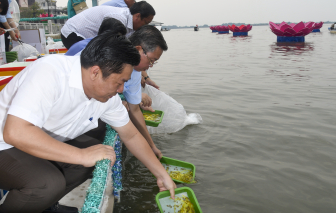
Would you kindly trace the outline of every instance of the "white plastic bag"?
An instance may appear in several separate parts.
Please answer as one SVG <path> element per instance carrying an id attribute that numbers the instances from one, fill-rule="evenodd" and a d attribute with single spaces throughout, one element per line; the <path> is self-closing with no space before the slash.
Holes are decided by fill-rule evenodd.
<path id="1" fill-rule="evenodd" d="M 21 43 L 23 44 L 18 45 L 11 50 L 12 51 L 16 51 L 18 54 L 18 61 L 21 62 L 26 58 L 32 56 L 37 56 L 39 55 L 39 51 L 38 53 L 37 49 L 30 45 L 25 43 Z"/>
<path id="2" fill-rule="evenodd" d="M 63 41 L 53 42 L 55 41 L 51 42 L 51 39 L 49 44 L 49 40 L 50 36 L 48 39 L 48 45 L 46 47 L 48 53 L 50 49 L 61 49 L 65 48 L 62 42 Z"/>
<path id="3" fill-rule="evenodd" d="M 47 40 L 47 45 L 50 45 L 55 44 L 55 43 L 53 39 L 54 38 L 48 37 Z"/>
<path id="4" fill-rule="evenodd" d="M 171 97 L 165 93 L 149 85 L 146 85 L 143 92 L 149 95 L 152 99 L 152 108 L 156 110 L 160 110 L 164 112 L 164 116 L 161 124 L 157 127 L 147 126 L 148 130 L 150 134 L 159 133 L 171 133 L 176 132 L 184 128 L 186 125 L 202 123 L 202 117 L 197 113 L 193 113 L 187 114 L 183 106 Z"/>

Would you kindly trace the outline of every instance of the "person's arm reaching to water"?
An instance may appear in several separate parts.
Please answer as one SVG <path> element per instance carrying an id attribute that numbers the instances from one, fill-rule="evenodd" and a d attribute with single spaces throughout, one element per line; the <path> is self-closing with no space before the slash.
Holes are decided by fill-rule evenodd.
<path id="1" fill-rule="evenodd" d="M 113 127 L 119 134 L 120 137 L 130 152 L 146 166 L 152 173 L 157 179 L 157 184 L 161 190 L 159 191 L 169 190 L 172 198 L 175 199 L 175 194 L 174 190 L 176 187 L 175 183 L 172 180 L 169 175 L 154 154 L 147 142 L 135 127 L 132 122 L 127 122 L 129 123 L 122 127 Z"/>
<path id="2" fill-rule="evenodd" d="M 147 73 L 146 71 L 142 71 L 142 76 L 146 84 L 150 85 L 154 87 L 159 90 L 159 86 L 152 80 L 151 80 L 147 74 Z"/>
<path id="3" fill-rule="evenodd" d="M 140 107 L 141 109 L 153 112 L 155 112 L 155 110 L 151 107 L 152 103 L 152 99 L 145 93 L 142 93 L 142 100 L 140 104 Z"/>
<path id="4" fill-rule="evenodd" d="M 129 115 L 134 125 L 139 131 L 142 135 L 147 141 L 149 145 L 155 154 L 160 160 L 162 156 L 162 155 L 161 151 L 156 147 L 147 129 L 143 115 L 140 109 L 139 105 L 132 104 L 128 103 L 129 109 Z"/>
<path id="5" fill-rule="evenodd" d="M 97 161 L 104 159 L 110 159 L 113 166 L 116 158 L 114 149 L 110 146 L 100 144 L 83 149 L 78 148 L 59 141 L 51 137 L 40 128 L 21 118 L 8 114 L 3 135 L 4 141 L 20 150 L 36 157 L 48 160 L 57 161 L 66 163 L 82 165 L 86 167 L 93 167 Z"/>

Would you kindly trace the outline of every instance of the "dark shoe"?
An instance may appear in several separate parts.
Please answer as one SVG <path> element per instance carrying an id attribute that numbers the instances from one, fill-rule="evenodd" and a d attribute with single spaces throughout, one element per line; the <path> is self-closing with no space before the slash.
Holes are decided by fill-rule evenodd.
<path id="1" fill-rule="evenodd" d="M 72 207 L 61 205 L 57 202 L 57 203 L 53 205 L 47 209 L 42 212 L 43 213 L 78 213 L 78 208 L 74 207 Z"/>

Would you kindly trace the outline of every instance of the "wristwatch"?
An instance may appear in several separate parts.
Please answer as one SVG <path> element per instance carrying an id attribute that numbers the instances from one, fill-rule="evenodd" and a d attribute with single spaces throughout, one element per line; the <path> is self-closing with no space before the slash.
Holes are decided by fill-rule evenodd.
<path id="1" fill-rule="evenodd" d="M 144 76 L 144 80 L 148 79 L 149 77 L 150 76 L 146 76 L 145 78 Z"/>

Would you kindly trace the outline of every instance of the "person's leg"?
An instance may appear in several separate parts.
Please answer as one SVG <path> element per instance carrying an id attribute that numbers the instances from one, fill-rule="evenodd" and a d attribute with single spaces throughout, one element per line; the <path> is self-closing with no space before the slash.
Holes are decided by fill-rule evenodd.
<path id="1" fill-rule="evenodd" d="M 61 34 L 61 38 L 64 46 L 68 49 L 70 49 L 71 46 L 79 41 L 83 40 L 85 39 L 81 37 L 76 35 L 76 33 L 72 32 L 73 33 L 69 34 L 67 38 Z"/>
<path id="2" fill-rule="evenodd" d="M 66 188 L 66 182 L 62 173 L 49 161 L 35 157 L 15 148 L 11 148 L 11 149 L 0 151 L 0 188 L 10 191 L 4 202 L 0 207 L 0 213 L 24 212 L 27 213 L 37 213 L 41 212 L 58 201 L 59 197 L 63 195 Z"/>
<path id="3" fill-rule="evenodd" d="M 0 213 L 22 212 L 29 213 L 35 213 L 40 212 L 58 202 L 62 197 L 88 179 L 91 175 L 94 167 L 85 167 L 81 165 L 76 165 L 58 162 L 44 160 L 30 155 L 12 147 L 11 149 L 0 151 L 0 188 L 10 191 L 3 205 L 0 205 Z M 86 148 L 97 144 L 101 144 L 102 142 L 86 135 L 82 135 L 73 140 L 67 141 L 68 144 L 81 148 Z"/>
<path id="4" fill-rule="evenodd" d="M 60 199 L 65 195 L 91 177 L 94 167 L 85 167 L 81 165 L 77 165 L 64 163 L 60 162 L 51 162 L 55 165 L 56 165 L 63 174 L 66 180 L 66 189 L 62 197 L 58 198 Z M 72 140 L 68 141 L 66 141 L 67 144 L 80 148 L 86 148 L 94 145 L 101 144 L 102 144 L 102 141 L 100 141 L 84 134 Z"/>
<path id="5" fill-rule="evenodd" d="M 104 141 L 106 130 L 106 123 L 104 122 L 100 119 L 98 119 L 98 127 L 89 131 L 90 132 L 85 133 L 85 135 L 89 136 L 98 140 L 102 142 Z"/>
<path id="6" fill-rule="evenodd" d="M 58 197 L 57 201 L 64 197 L 68 193 L 91 177 L 94 167 L 85 167 L 81 165 L 77 165 L 59 162 L 49 161 L 53 164 L 60 170 L 65 178 L 66 182 L 66 187 L 64 192 Z M 84 148 L 103 143 L 100 141 L 85 135 L 82 135 L 74 139 L 64 143 L 80 148 Z M 69 207 L 61 205 L 57 203 L 44 211 L 43 213 L 47 213 L 60 212 L 64 213 L 66 209 L 68 213 L 69 212 L 73 212 L 74 207 Z"/>

